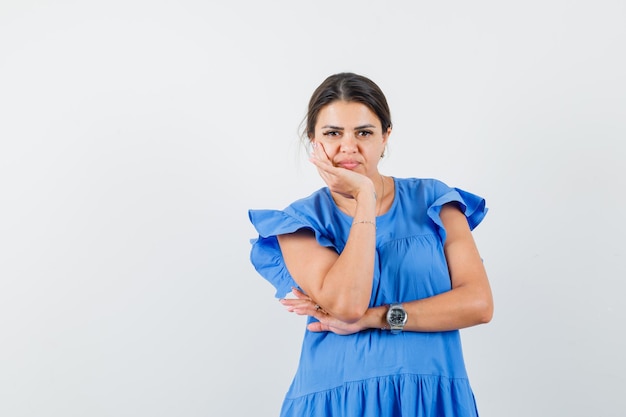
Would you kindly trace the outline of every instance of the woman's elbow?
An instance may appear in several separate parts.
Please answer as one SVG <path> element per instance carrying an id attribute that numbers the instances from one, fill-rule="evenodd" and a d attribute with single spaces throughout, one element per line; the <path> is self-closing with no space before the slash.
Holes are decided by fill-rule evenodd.
<path id="1" fill-rule="evenodd" d="M 357 296 L 352 292 L 346 294 L 340 295 L 331 300 L 324 306 L 329 313 L 334 317 L 346 323 L 351 324 L 355 323 L 362 319 L 368 310 L 369 308 L 369 295 L 360 297 Z"/>
<path id="2" fill-rule="evenodd" d="M 336 310 L 333 314 L 333 316 L 346 323 L 351 324 L 355 323 L 362 319 L 368 310 L 368 306 L 353 306 L 348 308 L 343 308 Z"/>
<path id="3" fill-rule="evenodd" d="M 488 298 L 482 300 L 478 303 L 476 311 L 478 324 L 486 324 L 490 322 L 493 318 L 494 308 L 493 301 L 491 297 L 486 297 Z"/>

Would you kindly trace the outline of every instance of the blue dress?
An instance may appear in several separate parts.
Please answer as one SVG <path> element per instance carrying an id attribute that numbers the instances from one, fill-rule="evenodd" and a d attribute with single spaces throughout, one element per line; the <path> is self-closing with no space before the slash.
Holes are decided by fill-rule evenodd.
<path id="1" fill-rule="evenodd" d="M 391 417 L 406 416 L 478 416 L 475 399 L 466 374 L 459 331 L 427 333 L 406 331 L 395 335 L 383 330 L 372 329 L 346 336 L 337 335 L 331 332 L 305 332 L 298 369 L 284 400 L 280 416 L 343 416 Z M 439 216 L 442 205 L 456 201 L 465 214 L 471 230 L 479 224 L 487 212 L 484 199 L 433 179 L 395 179 L 395 196 L 390 210 L 377 218 L 375 269 L 370 307 L 425 298 L 450 290 L 451 282 L 443 249 L 446 233 Z M 260 236 L 252 240 L 251 260 L 257 271 L 277 289 L 276 297 L 281 298 L 298 286 L 286 269 L 276 236 L 305 228 L 313 231 L 320 245 L 333 248 L 339 253 L 344 249 L 353 219 L 338 209 L 327 188 L 322 188 L 308 197 L 295 202 L 283 210 L 249 210 L 249 217 Z M 308 323 L 316 319 L 309 317 Z"/>

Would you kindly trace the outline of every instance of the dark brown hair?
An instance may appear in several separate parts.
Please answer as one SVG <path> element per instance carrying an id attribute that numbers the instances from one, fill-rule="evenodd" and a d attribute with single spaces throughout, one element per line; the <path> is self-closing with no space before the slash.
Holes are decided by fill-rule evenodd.
<path id="1" fill-rule="evenodd" d="M 386 99 L 381 89 L 373 81 L 363 76 L 347 72 L 332 75 L 327 78 L 319 85 L 310 98 L 307 115 L 305 121 L 305 128 L 303 132 L 303 139 L 310 139 L 314 136 L 315 127 L 319 113 L 323 107 L 335 101 L 340 100 L 350 102 L 357 102 L 366 105 L 371 111 L 377 115 L 381 123 L 383 134 L 392 126 L 390 110 Z"/>

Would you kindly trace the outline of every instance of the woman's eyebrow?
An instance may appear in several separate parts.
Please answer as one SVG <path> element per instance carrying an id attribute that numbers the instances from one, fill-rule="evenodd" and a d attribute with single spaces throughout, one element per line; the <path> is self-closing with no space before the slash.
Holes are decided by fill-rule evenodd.
<path id="1" fill-rule="evenodd" d="M 371 124 L 366 124 L 364 125 L 358 126 L 353 129 L 356 130 L 357 130 L 369 128 L 376 128 L 376 126 Z M 343 129 L 345 128 L 336 126 L 328 125 L 324 125 L 326 126 L 322 126 L 321 129 L 326 129 L 341 130 L 345 130 Z"/>

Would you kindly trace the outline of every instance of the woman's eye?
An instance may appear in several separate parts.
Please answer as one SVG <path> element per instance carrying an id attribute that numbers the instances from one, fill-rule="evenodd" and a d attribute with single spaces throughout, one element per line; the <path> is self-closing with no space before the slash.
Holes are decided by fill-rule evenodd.
<path id="1" fill-rule="evenodd" d="M 373 132 L 368 130 L 363 130 L 365 131 L 359 131 L 358 134 L 359 136 L 364 137 L 370 136 L 374 133 Z"/>
<path id="2" fill-rule="evenodd" d="M 322 133 L 324 134 L 322 135 L 330 137 L 334 137 L 339 135 L 339 132 L 335 131 L 327 131 Z"/>

